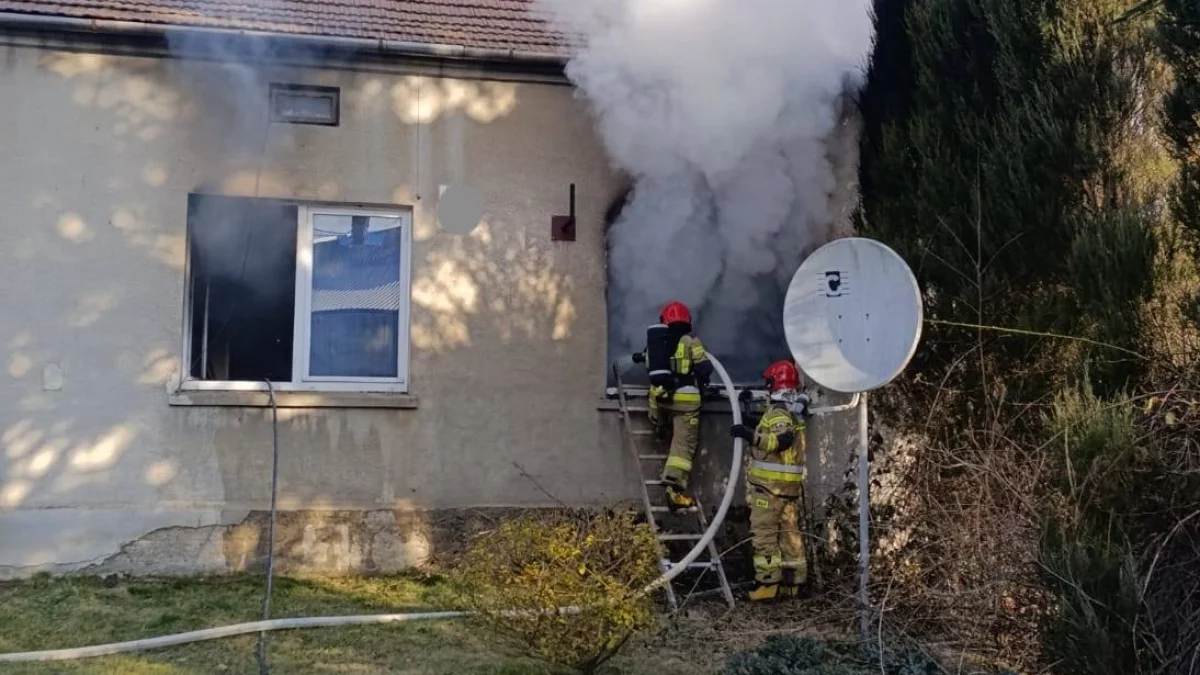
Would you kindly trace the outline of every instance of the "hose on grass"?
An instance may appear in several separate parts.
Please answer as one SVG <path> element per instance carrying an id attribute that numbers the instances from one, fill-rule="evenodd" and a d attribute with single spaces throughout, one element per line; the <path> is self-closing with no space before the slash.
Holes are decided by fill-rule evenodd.
<path id="1" fill-rule="evenodd" d="M 293 629 L 412 622 L 417 621 L 458 619 L 470 616 L 470 611 L 442 611 L 438 612 L 288 618 L 250 622 L 169 635 L 122 642 L 64 649 L 0 654 L 0 663 L 71 660 L 153 649 L 258 632 L 260 636 L 260 667 L 266 665 L 263 636 L 268 631 Z M 741 467 L 744 442 L 739 438 L 735 440 L 732 463 L 723 498 L 706 531 L 688 554 L 657 579 L 638 592 L 640 597 L 671 581 L 685 570 L 707 547 L 722 524 L 732 501 Z M 709 358 L 721 379 L 730 404 L 734 424 L 743 422 L 737 392 L 721 362 L 710 354 Z M 268 550 L 268 590 L 264 602 L 264 617 L 269 610 L 272 549 Z M 572 614 L 581 611 L 576 607 L 564 607 L 552 611 L 562 614 Z M 505 613 L 514 616 L 526 615 L 528 611 L 513 610 Z M 272 492 L 272 524 L 274 520 L 274 486 Z M 273 466 L 272 481 L 273 487 L 278 473 Z M 277 459 L 277 441 L 274 451 Z"/>

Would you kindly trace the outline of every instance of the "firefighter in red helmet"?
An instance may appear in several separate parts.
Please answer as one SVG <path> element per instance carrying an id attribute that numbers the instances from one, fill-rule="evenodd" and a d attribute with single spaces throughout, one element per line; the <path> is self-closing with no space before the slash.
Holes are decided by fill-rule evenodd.
<path id="1" fill-rule="evenodd" d="M 807 569 L 799 515 L 802 508 L 805 454 L 805 417 L 807 413 L 807 397 L 801 393 L 801 376 L 794 362 L 783 360 L 771 364 L 764 373 L 770 395 L 770 403 L 753 432 L 743 425 L 733 425 L 731 434 L 750 443 L 750 460 L 746 475 L 746 489 L 754 551 L 754 563 L 757 586 L 749 593 L 752 601 L 772 600 L 778 596 L 795 596 L 807 579 Z"/>
<path id="2" fill-rule="evenodd" d="M 692 463 L 699 442 L 701 393 L 714 369 L 699 338 L 692 334 L 692 316 L 687 306 L 680 302 L 669 302 L 661 311 L 659 324 L 647 330 L 647 351 L 633 355 L 634 362 L 645 364 L 650 371 L 649 418 L 663 436 L 670 435 L 670 447 L 662 475 L 666 488 L 668 506 L 673 510 L 693 508 L 694 500 L 687 492 Z"/>

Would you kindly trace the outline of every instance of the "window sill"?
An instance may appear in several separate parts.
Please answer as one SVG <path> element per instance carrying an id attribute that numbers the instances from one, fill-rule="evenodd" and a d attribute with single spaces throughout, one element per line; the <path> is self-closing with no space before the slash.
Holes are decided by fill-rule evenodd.
<path id="1" fill-rule="evenodd" d="M 412 394 L 381 392 L 297 391 L 277 391 L 275 395 L 276 405 L 280 408 L 361 408 L 416 409 L 418 405 L 418 398 Z M 267 392 L 244 390 L 179 390 L 169 393 L 168 400 L 170 406 L 199 407 L 270 407 L 270 398 Z"/>

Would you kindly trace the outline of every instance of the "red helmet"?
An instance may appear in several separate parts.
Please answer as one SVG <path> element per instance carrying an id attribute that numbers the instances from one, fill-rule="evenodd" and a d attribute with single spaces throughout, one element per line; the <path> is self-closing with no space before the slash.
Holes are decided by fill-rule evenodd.
<path id="1" fill-rule="evenodd" d="M 675 323 L 691 323 L 692 319 L 690 312 L 686 305 L 678 301 L 674 301 L 667 304 L 662 311 L 660 317 L 661 323 L 669 325 Z"/>
<path id="2" fill-rule="evenodd" d="M 767 380 L 769 391 L 773 393 L 780 390 L 797 390 L 800 386 L 800 373 L 792 361 L 786 360 L 780 360 L 770 365 L 763 373 L 763 377 Z"/>

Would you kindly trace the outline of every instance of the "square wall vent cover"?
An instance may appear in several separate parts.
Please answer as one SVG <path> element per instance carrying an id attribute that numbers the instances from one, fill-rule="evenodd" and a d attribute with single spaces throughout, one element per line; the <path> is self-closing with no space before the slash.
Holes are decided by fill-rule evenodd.
<path id="1" fill-rule="evenodd" d="M 271 83 L 270 88 L 270 102 L 271 118 L 273 122 L 330 126 L 338 126 L 340 121 L 340 89 L 336 87 L 329 87 L 310 85 Z"/>

